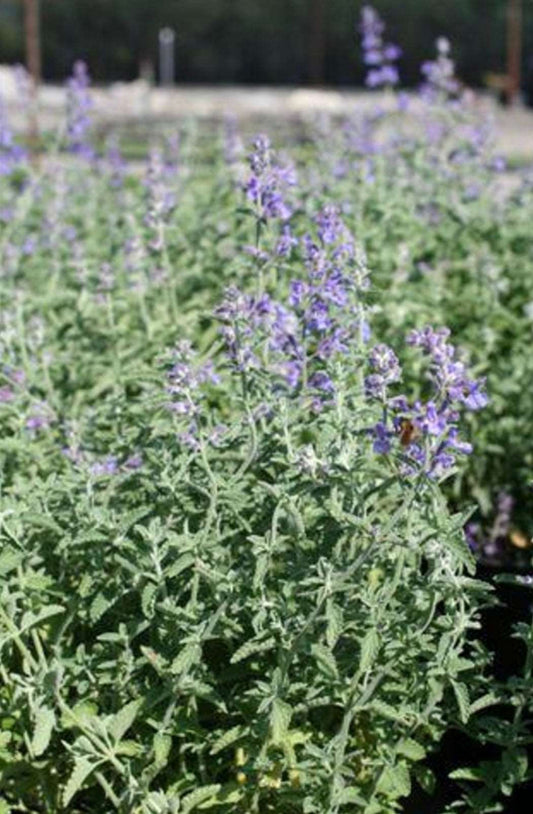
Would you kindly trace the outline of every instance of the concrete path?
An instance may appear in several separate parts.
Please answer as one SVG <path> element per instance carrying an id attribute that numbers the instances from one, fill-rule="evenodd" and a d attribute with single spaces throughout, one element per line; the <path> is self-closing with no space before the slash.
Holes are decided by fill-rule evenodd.
<path id="1" fill-rule="evenodd" d="M 386 107 L 396 104 L 390 95 L 359 90 L 230 86 L 178 86 L 172 89 L 151 88 L 146 82 L 140 80 L 132 83 L 117 83 L 104 88 L 93 88 L 94 114 L 97 124 L 106 129 L 115 126 L 161 122 L 192 117 L 200 119 L 220 119 L 230 114 L 239 120 L 298 119 L 310 117 L 320 112 L 339 117 L 352 110 L 369 111 L 379 106 Z M 492 117 L 495 123 L 497 149 L 508 157 L 522 161 L 533 160 L 533 111 L 524 108 L 508 109 L 502 108 L 488 95 L 476 95 L 473 99 L 474 106 Z M 57 127 L 65 112 L 65 94 L 63 86 L 42 86 L 39 95 L 39 121 L 42 129 L 53 129 Z M 0 66 L 0 92 L 15 127 L 24 127 L 25 119 L 16 82 L 12 69 Z M 411 104 L 415 116 L 420 103 L 412 96 Z"/>

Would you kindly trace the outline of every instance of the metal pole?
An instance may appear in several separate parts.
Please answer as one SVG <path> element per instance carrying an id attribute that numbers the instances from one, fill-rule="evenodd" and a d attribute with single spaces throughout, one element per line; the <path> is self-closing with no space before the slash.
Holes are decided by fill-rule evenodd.
<path id="1" fill-rule="evenodd" d="M 507 100 L 509 104 L 513 104 L 517 100 L 521 85 L 521 66 L 522 44 L 522 0 L 508 0 L 507 11 Z"/>
<path id="2" fill-rule="evenodd" d="M 159 31 L 159 57 L 160 79 L 160 84 L 164 86 L 170 86 L 174 84 L 175 74 L 175 32 L 172 28 L 166 27 Z"/>

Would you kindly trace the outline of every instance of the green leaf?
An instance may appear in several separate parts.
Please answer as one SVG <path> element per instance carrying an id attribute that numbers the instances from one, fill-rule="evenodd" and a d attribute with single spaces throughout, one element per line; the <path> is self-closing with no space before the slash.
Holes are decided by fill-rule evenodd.
<path id="1" fill-rule="evenodd" d="M 108 727 L 109 732 L 115 741 L 120 741 L 133 724 L 139 710 L 143 702 L 141 698 L 128 703 L 118 712 L 114 715 Z"/>
<path id="2" fill-rule="evenodd" d="M 408 723 L 409 721 L 408 711 L 404 709 L 397 709 L 383 701 L 375 700 L 370 703 L 368 707 L 386 719 L 404 724 Z"/>
<path id="3" fill-rule="evenodd" d="M 180 813 L 182 814 L 186 814 L 202 804 L 202 808 L 206 808 L 210 806 L 204 804 L 211 802 L 214 805 L 218 804 L 216 797 L 221 788 L 221 784 L 214 784 L 200 787 L 191 793 L 187 795 L 181 800 Z"/>
<path id="4" fill-rule="evenodd" d="M 336 796 L 335 801 L 337 805 L 350 805 L 364 806 L 365 801 L 361 796 L 359 790 L 354 787 L 348 787 L 341 790 Z"/>
<path id="5" fill-rule="evenodd" d="M 410 738 L 405 738 L 397 745 L 396 749 L 397 753 L 406 757 L 413 761 L 419 761 L 424 759 L 426 755 L 426 750 L 421 744 Z"/>
<path id="6" fill-rule="evenodd" d="M 434 792 L 436 784 L 436 779 L 434 774 L 431 769 L 423 765 L 415 765 L 413 769 L 415 777 L 421 788 L 428 794 L 432 795 Z"/>
<path id="7" fill-rule="evenodd" d="M 463 723 L 467 722 L 470 716 L 470 703 L 468 690 L 465 684 L 460 682 L 452 681 L 453 688 L 459 709 L 460 718 Z"/>
<path id="8" fill-rule="evenodd" d="M 231 658 L 231 662 L 233 665 L 254 654 L 267 651 L 275 647 L 276 641 L 273 637 L 269 637 L 260 641 L 254 640 L 245 643 L 235 652 Z"/>
<path id="9" fill-rule="evenodd" d="M 51 617 L 65 612 L 65 607 L 60 605 L 51 604 L 43 607 L 36 615 L 30 611 L 24 614 L 22 618 L 21 632 L 26 631 L 40 624 Z"/>
<path id="10" fill-rule="evenodd" d="M 81 788 L 83 784 L 97 765 L 85 757 L 75 759 L 73 770 L 65 787 L 63 793 L 63 805 L 67 806 L 75 795 Z"/>
<path id="11" fill-rule="evenodd" d="M 155 602 L 158 590 L 158 585 L 150 581 L 144 588 L 141 595 L 141 603 L 143 614 L 146 618 L 150 618 L 154 615 Z"/>
<path id="12" fill-rule="evenodd" d="M 270 730 L 272 743 L 282 745 L 287 735 L 292 715 L 292 709 L 290 705 L 278 698 L 275 698 L 272 704 L 270 719 Z"/>
<path id="13" fill-rule="evenodd" d="M 213 745 L 210 752 L 213 756 L 218 753 L 243 737 L 245 730 L 243 726 L 237 725 L 226 731 Z"/>
<path id="14" fill-rule="evenodd" d="M 89 614 L 92 622 L 97 622 L 103 615 L 118 599 L 114 597 L 107 597 L 100 591 L 95 597 L 90 605 Z"/>
<path id="15" fill-rule="evenodd" d="M 175 577 L 194 564 L 196 559 L 194 555 L 189 553 L 185 553 L 178 558 L 169 568 L 165 570 L 164 575 L 167 580 Z"/>
<path id="16" fill-rule="evenodd" d="M 326 630 L 326 640 L 329 647 L 333 649 L 343 629 L 344 624 L 343 617 L 343 610 L 330 599 L 328 599 L 326 605 L 326 621 L 327 625 Z"/>
<path id="17" fill-rule="evenodd" d="M 408 796 L 411 791 L 411 782 L 409 772 L 406 766 L 402 763 L 393 767 L 389 766 L 385 767 L 378 784 L 379 791 L 392 798 Z"/>
<path id="18" fill-rule="evenodd" d="M 46 515 L 38 513 L 28 513 L 23 514 L 21 519 L 25 524 L 44 528 L 54 532 L 59 535 L 63 535 L 63 529 L 56 523 L 54 519 Z"/>
<path id="19" fill-rule="evenodd" d="M 142 810 L 143 814 L 165 814 L 169 811 L 167 795 L 160 791 L 155 791 L 149 793 L 142 802 Z"/>
<path id="20" fill-rule="evenodd" d="M 376 658 L 379 651 L 380 643 L 380 638 L 376 629 L 372 628 L 366 634 L 361 644 L 361 649 L 359 669 L 363 672 L 366 672 L 372 665 Z"/>
<path id="21" fill-rule="evenodd" d="M 195 663 L 200 661 L 202 653 L 200 645 L 196 643 L 189 643 L 179 653 L 171 664 L 170 671 L 174 674 L 187 673 Z"/>
<path id="22" fill-rule="evenodd" d="M 129 757 L 135 757 L 145 752 L 145 747 L 140 743 L 136 741 L 127 739 L 119 741 L 121 742 L 116 746 L 115 751 L 115 755 L 123 755 Z"/>
<path id="23" fill-rule="evenodd" d="M 147 516 L 152 510 L 150 506 L 144 506 L 127 513 L 122 517 L 119 529 L 119 534 L 123 536 L 140 520 Z"/>
<path id="24" fill-rule="evenodd" d="M 35 718 L 35 723 L 31 747 L 34 754 L 37 757 L 43 754 L 49 744 L 56 720 L 55 714 L 53 710 L 47 707 L 40 707 L 36 709 Z"/>
<path id="25" fill-rule="evenodd" d="M 22 562 L 25 556 L 20 552 L 14 550 L 14 549 L 6 547 L 0 554 L 0 576 L 3 577 L 18 567 Z"/>
<path id="26" fill-rule="evenodd" d="M 333 679 L 338 678 L 338 669 L 335 657 L 331 650 L 321 644 L 317 643 L 312 646 L 311 651 L 317 662 L 320 671 L 325 674 L 328 678 Z"/>
<path id="27" fill-rule="evenodd" d="M 483 770 L 479 768 L 471 767 L 464 767 L 455 770 L 448 774 L 451 779 L 474 781 L 477 782 L 483 782 L 484 776 Z"/>
<path id="28" fill-rule="evenodd" d="M 87 700 L 78 703 L 70 710 L 65 710 L 61 717 L 61 723 L 64 728 L 74 728 L 80 726 L 90 726 L 92 721 L 98 716 L 98 708 L 94 702 Z"/>
<path id="29" fill-rule="evenodd" d="M 472 702 L 470 706 L 470 713 L 473 714 L 495 704 L 499 703 L 499 699 L 498 696 L 491 692 L 489 692 Z"/>
<path id="30" fill-rule="evenodd" d="M 162 767 L 166 766 L 172 745 L 172 736 L 159 732 L 155 734 L 153 741 L 154 759 L 157 766 L 162 768 Z"/>

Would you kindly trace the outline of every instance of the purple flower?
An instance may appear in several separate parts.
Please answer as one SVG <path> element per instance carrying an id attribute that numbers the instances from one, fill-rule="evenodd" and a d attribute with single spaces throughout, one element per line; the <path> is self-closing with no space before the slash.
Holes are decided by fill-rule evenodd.
<path id="1" fill-rule="evenodd" d="M 177 437 L 178 441 L 184 446 L 196 452 L 200 450 L 201 446 L 198 436 L 198 425 L 192 421 L 187 430 L 178 434 Z"/>
<path id="2" fill-rule="evenodd" d="M 44 401 L 35 403 L 26 419 L 25 425 L 27 429 L 34 433 L 44 429 L 48 429 L 55 417 L 53 412 L 49 405 Z"/>
<path id="3" fill-rule="evenodd" d="M 226 433 L 228 429 L 226 425 L 220 424 L 213 428 L 208 437 L 209 443 L 216 447 L 220 446 Z"/>
<path id="4" fill-rule="evenodd" d="M 369 356 L 369 363 L 374 372 L 365 378 L 365 388 L 367 395 L 379 399 L 385 399 L 388 385 L 401 380 L 401 370 L 397 356 L 389 347 L 383 344 L 379 344 L 372 349 Z"/>
<path id="5" fill-rule="evenodd" d="M 289 188 L 296 184 L 295 170 L 291 165 L 283 166 L 275 162 L 270 141 L 267 136 L 261 135 L 254 140 L 254 150 L 249 157 L 249 162 L 251 173 L 244 186 L 247 197 L 254 206 L 258 216 L 264 220 L 278 219 L 282 221 L 288 220 L 292 216 L 292 211 L 286 200 L 286 194 Z"/>
<path id="6" fill-rule="evenodd" d="M 90 79 L 87 66 L 81 59 L 74 63 L 72 75 L 67 82 L 67 136 L 71 151 L 89 160 L 94 159 L 94 150 L 90 144 L 88 138 L 92 123 L 90 114 L 93 107 L 93 103 L 89 93 Z"/>
<path id="7" fill-rule="evenodd" d="M 447 342 L 450 332 L 447 328 L 435 329 L 428 326 L 421 330 L 412 331 L 407 338 L 407 343 L 422 350 L 429 360 L 429 380 L 433 390 L 432 398 L 425 402 L 417 402 L 411 407 L 405 396 L 388 397 L 387 386 L 400 378 L 400 371 L 396 356 L 391 349 L 383 345 L 377 345 L 370 353 L 370 363 L 373 371 L 365 380 L 366 393 L 371 397 L 379 399 L 392 417 L 392 434 L 397 436 L 402 448 L 402 471 L 408 476 L 422 470 L 428 477 L 435 478 L 444 475 L 455 463 L 457 454 L 469 455 L 472 451 L 472 444 L 460 439 L 456 425 L 460 414 L 460 408 L 481 409 L 488 401 L 482 389 L 484 382 L 471 379 L 464 364 L 455 359 L 456 349 Z M 374 449 L 380 451 L 380 439 L 385 436 L 386 427 L 380 429 Z"/>
<path id="8" fill-rule="evenodd" d="M 287 257 L 290 255 L 293 248 L 298 245 L 298 239 L 293 236 L 289 225 L 284 225 L 281 235 L 276 246 L 275 252 L 278 257 Z"/>
<path id="9" fill-rule="evenodd" d="M 109 475 L 110 476 L 117 474 L 119 470 L 118 459 L 114 456 L 108 456 L 102 460 L 94 462 L 89 468 L 91 474 L 97 477 Z"/>
<path id="10" fill-rule="evenodd" d="M 373 444 L 373 451 L 379 454 L 388 454 L 391 449 L 391 433 L 387 428 L 386 424 L 382 422 L 378 422 L 373 428 L 372 433 L 374 439 Z"/>
<path id="11" fill-rule="evenodd" d="M 129 470 L 137 470 L 142 467 L 143 463 L 143 459 L 141 453 L 137 453 L 128 457 L 124 463 L 124 467 Z"/>
<path id="12" fill-rule="evenodd" d="M 74 446 L 70 445 L 62 448 L 61 451 L 63 455 L 75 464 L 81 464 L 85 457 L 79 446 Z"/>
<path id="13" fill-rule="evenodd" d="M 503 491 L 498 494 L 496 508 L 496 515 L 490 531 L 490 539 L 494 541 L 505 538 L 509 533 L 511 526 L 512 513 L 514 505 L 514 498 L 508 493 Z"/>
<path id="14" fill-rule="evenodd" d="M 176 197 L 174 192 L 169 188 L 162 154 L 157 150 L 151 150 L 149 157 L 145 181 L 145 185 L 147 192 L 147 210 L 144 221 L 151 231 L 152 235 L 149 245 L 154 252 L 161 252 L 165 246 L 164 233 L 165 225 L 176 205 Z"/>
<path id="15" fill-rule="evenodd" d="M 335 388 L 333 383 L 330 377 L 323 371 L 317 371 L 311 375 L 308 382 L 310 387 L 328 393 L 332 393 Z"/>
<path id="16" fill-rule="evenodd" d="M 16 169 L 26 158 L 26 154 L 22 147 L 15 142 L 11 128 L 10 128 L 4 106 L 0 96 L 0 176 L 4 175 L 8 175 Z"/>
<path id="17" fill-rule="evenodd" d="M 394 63 L 401 57 L 402 51 L 397 45 L 383 42 L 384 24 L 376 10 L 366 4 L 362 9 L 359 29 L 362 35 L 363 61 L 370 69 L 367 74 L 366 85 L 371 88 L 396 85 L 399 81 L 398 71 Z"/>
<path id="18" fill-rule="evenodd" d="M 447 427 L 447 417 L 445 413 L 438 411 L 434 402 L 428 402 L 423 409 L 423 416 L 418 419 L 418 424 L 421 429 L 429 435 L 440 436 L 444 433 Z"/>
<path id="19" fill-rule="evenodd" d="M 7 403 L 13 400 L 15 396 L 13 391 L 9 386 L 0 387 L 0 403 Z"/>
<path id="20" fill-rule="evenodd" d="M 428 474 L 432 477 L 440 477 L 444 472 L 452 467 L 455 462 L 455 458 L 445 447 L 436 452 L 432 459 L 430 469 L 429 467 Z"/>
<path id="21" fill-rule="evenodd" d="M 301 306 L 308 294 L 310 289 L 307 283 L 299 279 L 291 280 L 289 286 L 290 287 L 289 302 L 291 306 L 297 308 Z"/>
<path id="22" fill-rule="evenodd" d="M 470 522 L 465 525 L 464 532 L 466 541 L 469 547 L 472 551 L 476 551 L 479 546 L 479 542 L 480 528 L 478 523 Z"/>
<path id="23" fill-rule="evenodd" d="M 323 244 L 328 244 L 335 243 L 341 237 L 344 232 L 344 225 L 339 217 L 339 213 L 336 207 L 332 205 L 327 205 L 317 216 L 316 221 L 318 228 L 318 234 L 320 239 Z"/>
<path id="24" fill-rule="evenodd" d="M 297 387 L 300 382 L 302 374 L 302 365 L 300 361 L 292 359 L 294 360 L 285 360 L 279 363 L 278 368 L 281 374 L 289 388 L 294 389 Z"/>
<path id="25" fill-rule="evenodd" d="M 124 178 L 126 171 L 126 163 L 124 159 L 117 143 L 111 143 L 107 151 L 105 159 L 106 163 L 106 167 L 110 175 L 110 183 L 112 187 L 119 188 L 123 186 Z"/>
<path id="26" fill-rule="evenodd" d="M 465 406 L 474 411 L 481 409 L 488 405 L 489 401 L 488 397 L 485 392 L 482 392 L 480 388 L 484 385 L 484 380 L 480 380 L 476 381 L 466 381 L 466 394 L 462 396 Z"/>
<path id="27" fill-rule="evenodd" d="M 455 75 L 455 66 L 453 61 L 449 58 L 450 48 L 450 43 L 446 38 L 441 37 L 436 41 L 437 55 L 436 60 L 423 63 L 421 71 L 425 78 L 426 82 L 422 89 L 427 98 L 431 100 L 439 96 L 443 96 L 447 97 L 456 95 L 460 87 Z"/>
<path id="28" fill-rule="evenodd" d="M 219 378 L 215 371 L 211 361 L 198 365 L 195 360 L 195 354 L 190 343 L 182 340 L 177 346 L 174 352 L 172 367 L 167 371 L 167 391 L 172 399 L 168 406 L 170 410 L 179 415 L 186 415 L 191 416 L 196 414 L 198 410 L 198 397 L 200 393 L 200 387 L 207 382 L 217 383 Z"/>

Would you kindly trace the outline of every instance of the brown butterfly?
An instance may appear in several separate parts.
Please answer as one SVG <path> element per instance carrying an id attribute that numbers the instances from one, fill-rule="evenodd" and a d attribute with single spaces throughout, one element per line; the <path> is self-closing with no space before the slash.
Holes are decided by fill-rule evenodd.
<path id="1" fill-rule="evenodd" d="M 420 429 L 414 425 L 411 419 L 403 418 L 400 419 L 399 432 L 400 442 L 402 446 L 407 447 L 421 435 Z"/>

